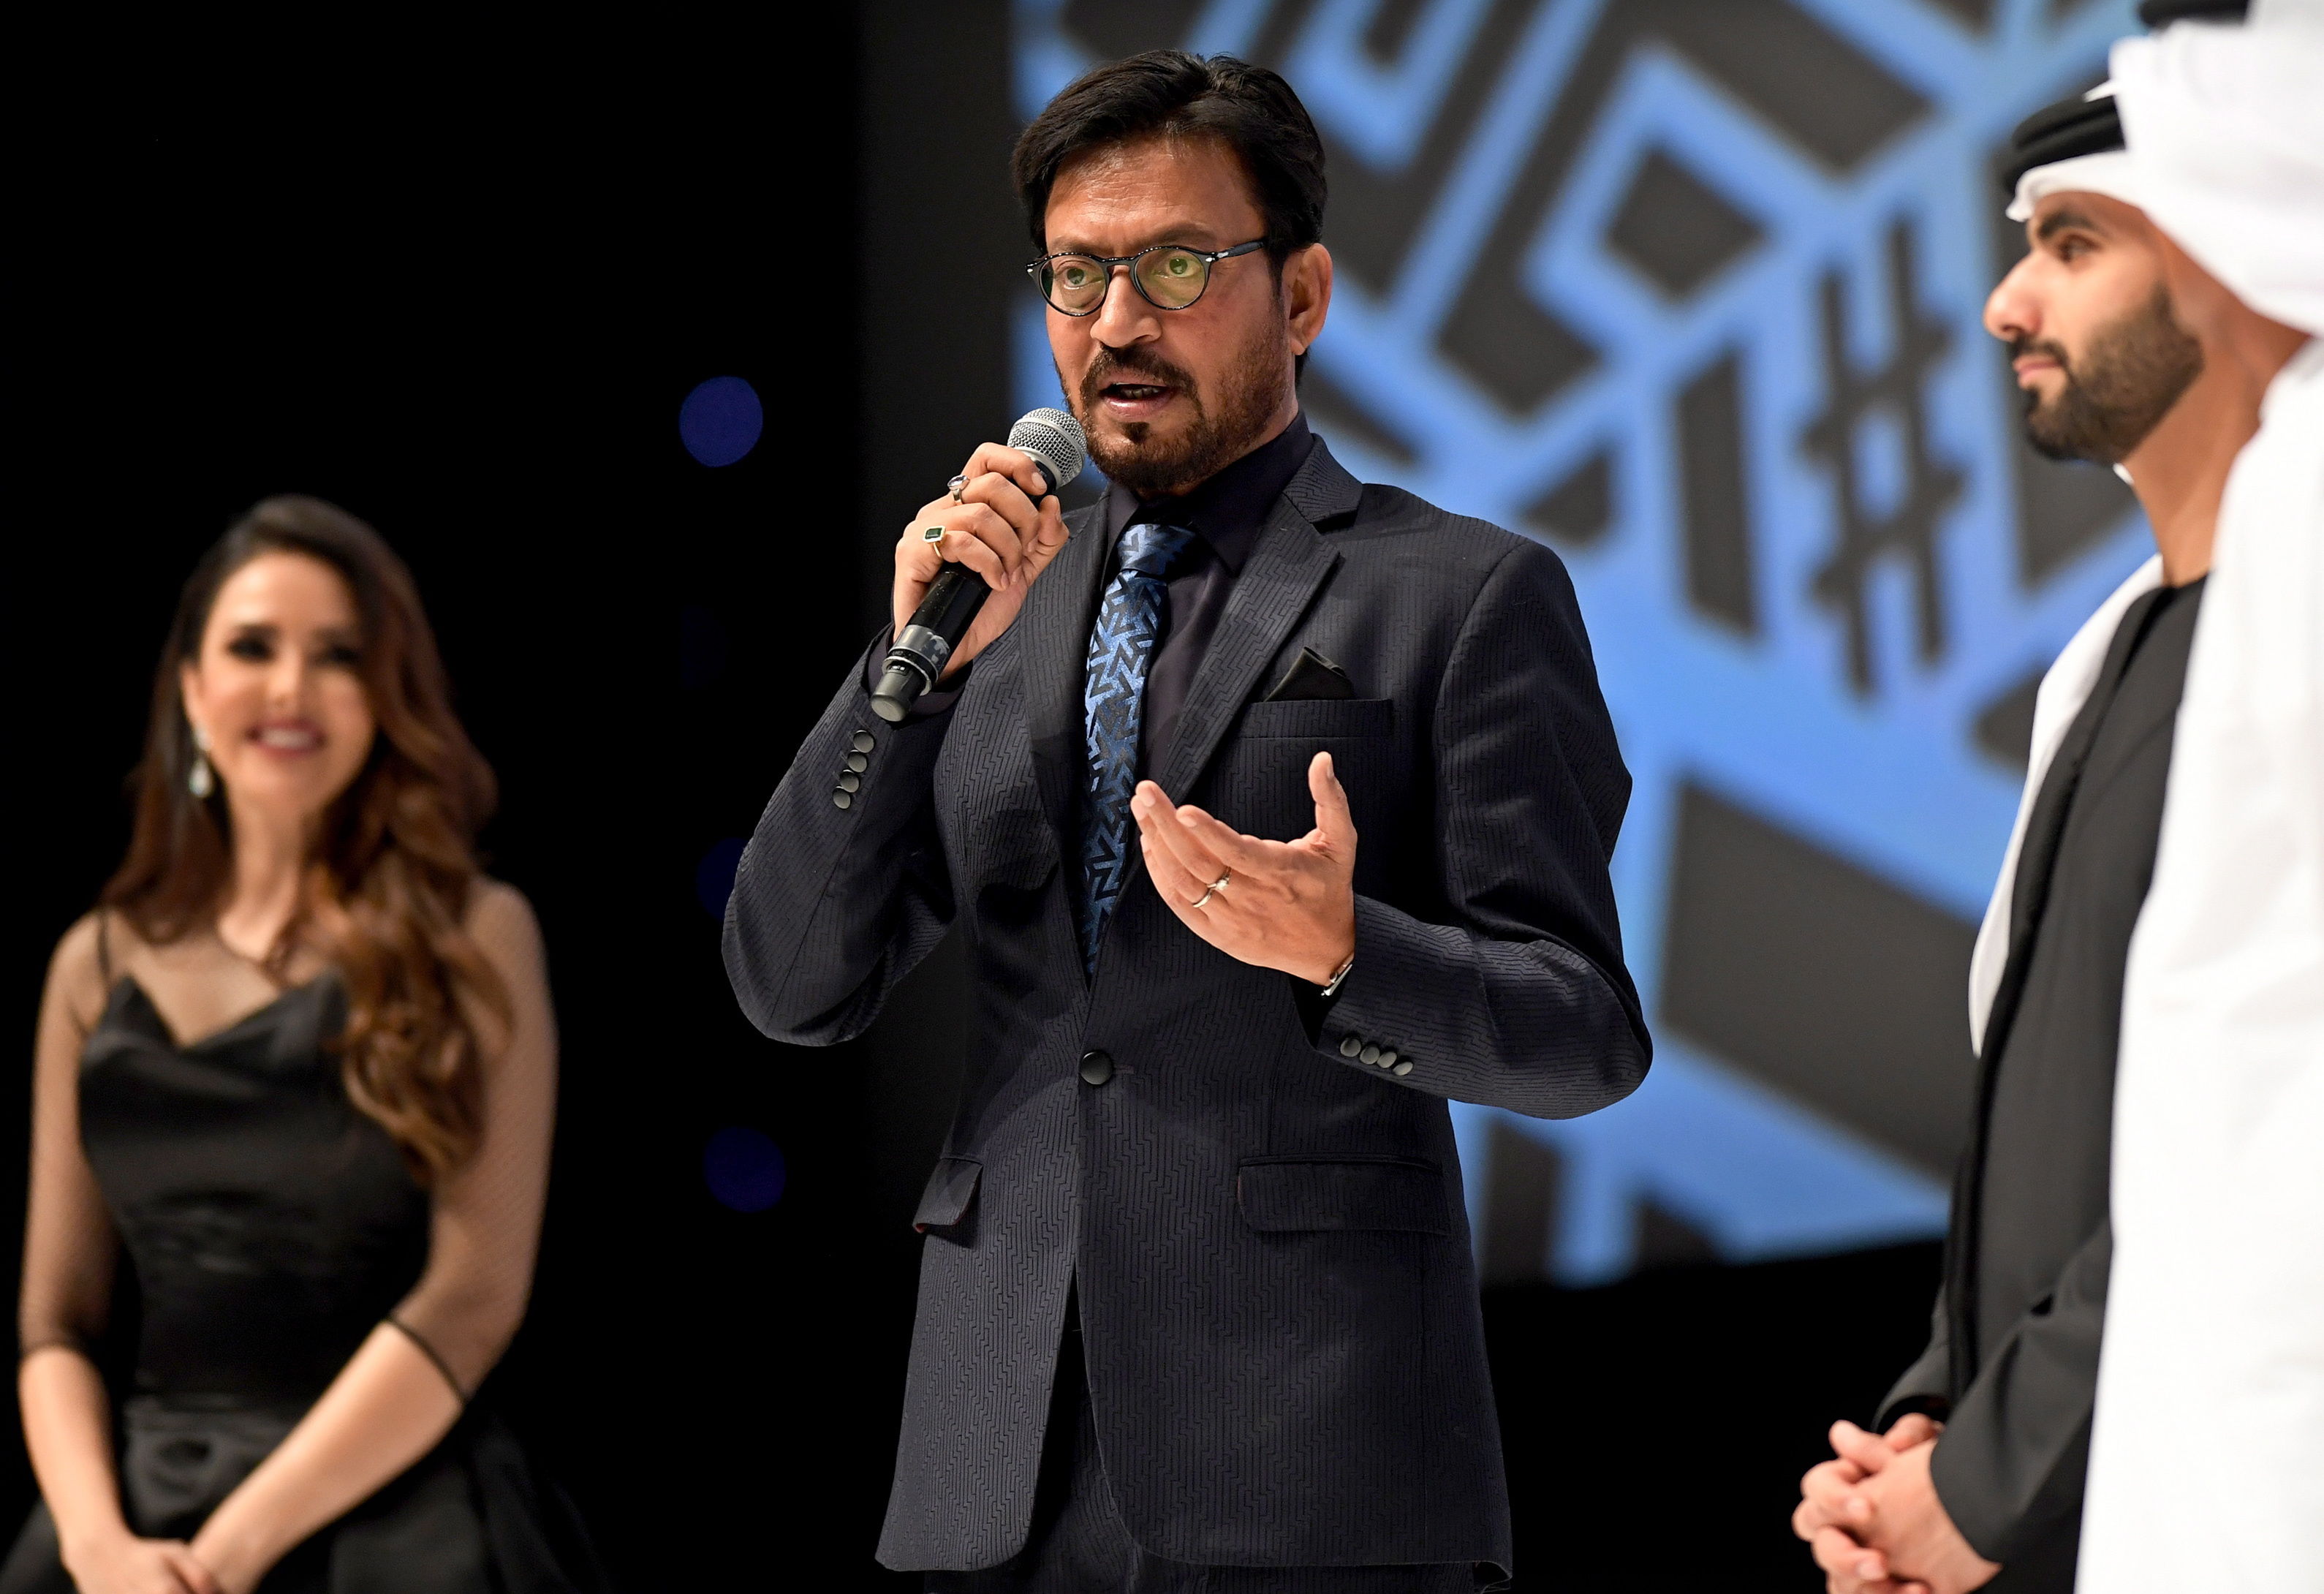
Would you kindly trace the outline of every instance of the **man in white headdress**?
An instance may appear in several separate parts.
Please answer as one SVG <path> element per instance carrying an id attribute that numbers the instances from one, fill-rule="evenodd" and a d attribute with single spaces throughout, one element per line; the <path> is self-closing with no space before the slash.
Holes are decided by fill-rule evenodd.
<path id="1" fill-rule="evenodd" d="M 2175 794 L 2174 729 L 2198 626 L 2215 630 L 2207 588 L 2221 496 L 2274 375 L 2301 339 L 2239 301 L 2154 226 L 2109 92 L 2104 88 L 2031 116 L 2015 134 L 2013 218 L 2026 221 L 2031 249 L 1987 301 L 1987 327 L 2010 347 L 2037 448 L 2126 468 L 2146 509 L 2159 552 L 2100 608 L 2053 665 L 2040 693 L 2026 797 L 1972 966 L 1971 1012 L 1981 1067 L 1976 1118 L 1960 1176 L 1931 1346 L 1884 1401 L 1876 1433 L 1836 1424 L 1837 1460 L 1809 1473 L 1794 1523 L 1836 1590 L 2071 1589 L 2102 1341 L 2111 1335 L 2111 1128 L 2133 941 L 2158 854 L 2167 785 Z"/>
<path id="2" fill-rule="evenodd" d="M 2311 334 L 2271 376 L 2259 431 L 2236 459 L 2219 511 L 2215 561 L 2188 674 L 2154 878 L 2130 956 L 2118 1082 L 2112 1200 L 2116 1246 L 2091 1452 L 2080 1587 L 2092 1594 L 2324 1590 L 2324 0 L 2290 5 L 2257 0 L 2246 27 L 2185 23 L 2115 47 L 2111 70 L 2144 210 L 2187 257 L 2276 330 L 2249 341 L 2248 357 L 2260 365 Z"/>

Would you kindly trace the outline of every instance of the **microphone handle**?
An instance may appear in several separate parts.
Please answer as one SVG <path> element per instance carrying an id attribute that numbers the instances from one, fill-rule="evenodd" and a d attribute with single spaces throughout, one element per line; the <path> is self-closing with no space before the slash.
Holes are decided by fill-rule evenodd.
<path id="1" fill-rule="evenodd" d="M 991 591 L 982 577 L 960 563 L 947 563 L 931 582 L 904 630 L 897 636 L 886 658 L 882 676 L 871 693 L 872 711 L 888 723 L 899 723 L 920 696 L 934 687 L 949 658 Z M 1045 460 L 1034 461 L 1051 496 L 1057 490 L 1054 474 Z"/>

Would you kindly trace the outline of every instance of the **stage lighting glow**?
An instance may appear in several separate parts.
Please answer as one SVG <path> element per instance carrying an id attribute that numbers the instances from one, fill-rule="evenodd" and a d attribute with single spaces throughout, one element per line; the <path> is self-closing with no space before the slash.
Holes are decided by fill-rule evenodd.
<path id="1" fill-rule="evenodd" d="M 697 385 L 681 403 L 678 421 L 680 437 L 688 453 L 705 467 L 720 468 L 738 462 L 750 453 L 763 433 L 764 413 L 761 399 L 750 383 L 740 376 L 713 377 Z"/>
<path id="2" fill-rule="evenodd" d="M 723 922 L 745 842 L 740 838 L 722 838 L 706 852 L 697 866 L 695 883 L 697 898 L 707 913 Z"/>
<path id="3" fill-rule="evenodd" d="M 767 1211 L 779 1201 L 787 1183 L 787 1170 L 782 1153 L 771 1138 L 756 1129 L 736 1126 L 721 1128 L 711 1135 L 704 1151 L 703 1168 L 705 1182 L 715 1199 L 733 1210 L 744 1213 Z"/>

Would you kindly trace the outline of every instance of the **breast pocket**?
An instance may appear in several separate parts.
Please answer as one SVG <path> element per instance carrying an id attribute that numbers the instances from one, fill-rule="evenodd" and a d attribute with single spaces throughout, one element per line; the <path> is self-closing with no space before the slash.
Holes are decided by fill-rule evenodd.
<path id="1" fill-rule="evenodd" d="M 1342 787 L 1349 792 L 1358 832 L 1397 820 L 1396 794 L 1402 791 L 1396 731 L 1396 704 L 1389 699 L 1261 700 L 1246 706 L 1220 762 L 1210 791 L 1213 813 L 1246 834 L 1286 841 L 1305 834 L 1314 824 L 1314 807 L 1308 783 L 1308 765 L 1317 753 L 1329 751 Z"/>
<path id="2" fill-rule="evenodd" d="M 1395 721 L 1393 699 L 1342 699 L 1264 701 L 1250 704 L 1244 710 L 1239 731 L 1244 738 L 1293 738 L 1321 742 L 1338 739 L 1382 738 L 1393 734 Z"/>

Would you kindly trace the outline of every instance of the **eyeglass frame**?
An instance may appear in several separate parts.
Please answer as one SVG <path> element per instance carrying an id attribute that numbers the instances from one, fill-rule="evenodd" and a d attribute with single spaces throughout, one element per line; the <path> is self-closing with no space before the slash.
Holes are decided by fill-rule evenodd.
<path id="1" fill-rule="evenodd" d="M 1267 246 L 1271 240 L 1263 237 L 1218 251 L 1206 251 L 1181 244 L 1165 242 L 1152 245 L 1128 255 L 1114 257 L 1099 256 L 1081 252 L 1061 252 L 1042 256 L 1026 264 L 1027 273 L 1047 307 L 1078 320 L 1102 312 L 1111 295 L 1114 267 L 1127 265 L 1131 284 L 1141 299 L 1158 310 L 1172 311 L 1191 309 L 1207 293 L 1212 268 L 1220 261 L 1246 255 Z M 1206 267 L 1202 291 L 1184 305 L 1165 305 L 1155 300 L 1140 282 L 1135 264 L 1146 255 L 1164 250 L 1177 250 L 1203 259 Z M 1050 263 L 1065 257 L 1087 260 L 1104 268 L 1107 277 L 1106 291 L 1088 310 L 1072 311 L 1056 305 L 1040 288 L 1038 273 Z"/>

